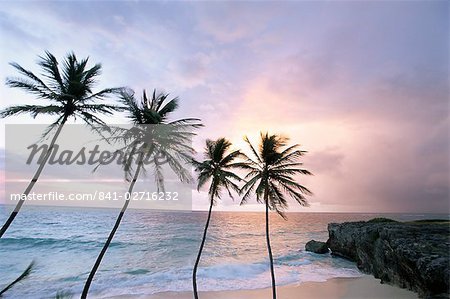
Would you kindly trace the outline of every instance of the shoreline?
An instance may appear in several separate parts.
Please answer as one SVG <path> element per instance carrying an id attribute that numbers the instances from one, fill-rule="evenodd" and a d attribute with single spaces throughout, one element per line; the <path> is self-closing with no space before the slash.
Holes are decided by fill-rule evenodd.
<path id="1" fill-rule="evenodd" d="M 408 290 L 385 284 L 381 284 L 379 280 L 370 275 L 362 275 L 364 276 L 351 278 L 332 278 L 324 282 L 307 282 L 282 286 L 277 287 L 277 298 L 282 299 L 314 298 L 329 299 L 389 299 L 393 298 L 400 299 L 419 299 L 418 294 Z M 200 291 L 198 296 L 204 299 L 248 299 L 271 298 L 271 288 L 265 288 L 263 289 L 241 290 L 217 291 Z M 193 295 L 191 291 L 177 292 L 164 292 L 151 295 L 124 295 L 108 297 L 112 299 L 124 298 L 133 299 L 139 298 L 146 299 L 192 299 Z"/>

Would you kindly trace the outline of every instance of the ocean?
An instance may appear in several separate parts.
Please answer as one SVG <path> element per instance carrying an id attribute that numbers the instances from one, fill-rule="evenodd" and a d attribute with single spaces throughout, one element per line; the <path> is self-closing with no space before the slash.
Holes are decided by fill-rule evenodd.
<path id="1" fill-rule="evenodd" d="M 75 298 L 79 295 L 90 270 L 116 218 L 118 209 L 50 207 L 25 206 L 0 243 L 0 288 L 16 278 L 33 259 L 37 264 L 30 277 L 5 294 L 4 298 L 54 298 L 58 291 L 73 293 Z M 192 291 L 191 273 L 207 216 L 207 212 L 167 212 L 151 210 L 130 210 L 126 213 L 121 226 L 104 259 L 90 289 L 90 298 L 104 298 L 126 294 L 143 295 L 167 291 Z M 251 212 L 214 212 L 198 273 L 198 287 L 200 291 L 250 289 L 270 287 L 270 276 L 265 237 L 264 213 Z M 305 243 L 311 239 L 327 241 L 327 223 L 366 220 L 381 216 L 399 220 L 411 220 L 429 218 L 443 218 L 448 219 L 448 215 L 390 214 L 300 213 L 288 213 L 288 221 L 275 214 L 271 215 L 271 238 L 274 257 L 277 285 L 295 284 L 308 281 L 323 281 L 336 277 L 358 277 L 362 274 L 353 263 L 330 255 L 320 255 L 303 251 Z M 0 223 L 6 219 L 8 212 L 4 206 L 0 206 Z"/>

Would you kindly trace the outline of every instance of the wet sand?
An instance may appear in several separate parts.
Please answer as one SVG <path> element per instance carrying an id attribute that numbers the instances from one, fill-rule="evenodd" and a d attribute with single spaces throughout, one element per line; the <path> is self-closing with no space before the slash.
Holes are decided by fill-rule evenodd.
<path id="1" fill-rule="evenodd" d="M 416 293 L 403 289 L 385 284 L 381 284 L 379 280 L 368 275 L 358 278 L 337 278 L 331 279 L 325 282 L 307 282 L 295 285 L 281 286 L 277 288 L 277 298 L 282 299 L 308 299 L 312 298 L 331 299 L 419 299 Z M 208 291 L 199 293 L 200 299 L 250 299 L 271 298 L 271 289 L 260 289 L 256 290 L 220 291 Z M 193 298 L 192 292 L 166 292 L 148 296 L 149 295 L 121 296 L 114 298 L 135 298 L 158 299 L 189 299 Z"/>

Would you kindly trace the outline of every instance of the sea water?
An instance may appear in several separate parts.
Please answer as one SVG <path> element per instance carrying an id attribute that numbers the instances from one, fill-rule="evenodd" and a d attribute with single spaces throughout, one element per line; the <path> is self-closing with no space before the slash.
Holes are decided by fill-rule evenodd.
<path id="1" fill-rule="evenodd" d="M 54 298 L 58 291 L 69 292 L 78 297 L 97 256 L 105 241 L 118 213 L 116 209 L 109 209 L 24 206 L 13 224 L 0 241 L 0 288 L 16 278 L 34 259 L 36 266 L 28 278 L 5 294 L 5 298 Z M 102 298 L 123 295 L 144 295 L 167 291 L 190 291 L 192 287 L 192 271 L 207 216 L 207 212 L 171 212 L 129 209 L 93 281 L 90 293 L 92 298 Z M 270 272 L 266 247 L 264 213 L 250 212 L 214 212 L 198 272 L 198 290 L 227 290 L 252 289 L 270 287 Z M 270 218 L 272 248 L 274 257 L 277 285 L 296 284 L 309 281 L 323 281 L 336 277 L 357 277 L 363 275 L 352 262 L 326 254 L 320 255 L 304 251 L 305 243 L 312 239 L 326 241 L 328 236 L 327 223 L 366 220 L 376 217 L 383 216 L 399 220 L 410 220 L 428 218 L 448 218 L 448 215 L 393 214 L 288 213 L 288 219 L 284 220 L 273 212 Z M 0 222 L 4 222 L 10 209 L 0 205 Z"/>

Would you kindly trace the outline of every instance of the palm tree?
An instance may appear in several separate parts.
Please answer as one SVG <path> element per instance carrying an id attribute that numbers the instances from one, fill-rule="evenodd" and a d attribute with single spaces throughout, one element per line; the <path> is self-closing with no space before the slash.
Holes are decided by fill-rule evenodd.
<path id="1" fill-rule="evenodd" d="M 144 170 L 144 161 L 153 161 L 152 165 L 154 169 L 156 185 L 159 191 L 164 189 L 164 179 L 160 161 L 161 157 L 182 182 L 190 182 L 192 178 L 189 171 L 183 163 L 191 163 L 194 151 L 190 144 L 191 139 L 194 134 L 193 130 L 202 126 L 199 119 L 193 118 L 186 118 L 173 121 L 169 121 L 169 117 L 178 107 L 178 98 L 168 100 L 168 94 L 161 93 L 157 95 L 155 90 L 149 100 L 144 89 L 141 101 L 137 101 L 134 96 L 134 92 L 124 90 L 121 94 L 121 101 L 133 125 L 132 129 L 122 128 L 112 128 L 113 136 L 109 140 L 114 141 L 118 140 L 125 143 L 124 149 L 128 151 L 128 159 L 124 166 L 127 179 L 130 183 L 127 195 L 131 194 L 141 171 Z M 89 275 L 80 298 L 86 298 L 92 281 L 111 242 L 121 222 L 130 200 L 128 196 L 104 245 Z M 132 164 L 138 164 L 133 174 Z"/>
<path id="2" fill-rule="evenodd" d="M 49 115 L 58 117 L 47 129 L 43 134 L 43 138 L 47 137 L 53 129 L 58 127 L 52 138 L 43 160 L 40 164 L 35 174 L 25 190 L 21 200 L 17 204 L 14 210 L 1 228 L 0 233 L 0 239 L 11 224 L 21 208 L 27 196 L 37 181 L 49 157 L 63 126 L 69 118 L 79 118 L 92 127 L 105 124 L 96 114 L 110 114 L 118 108 L 115 106 L 101 103 L 108 95 L 119 92 L 122 88 L 112 88 L 104 89 L 98 92 L 92 92 L 96 82 L 96 78 L 101 74 L 101 64 L 95 64 L 92 68 L 87 67 L 89 57 L 78 61 L 74 53 L 68 53 L 61 68 L 54 55 L 47 51 L 44 56 L 39 56 L 38 64 L 42 69 L 44 79 L 41 79 L 32 72 L 15 63 L 10 63 L 23 77 L 7 78 L 6 83 L 9 87 L 22 89 L 36 96 L 41 100 L 46 100 L 45 105 L 24 105 L 12 106 L 0 111 L 0 118 L 26 113 L 30 114 L 34 118 L 41 115 Z"/>
<path id="3" fill-rule="evenodd" d="M 294 180 L 293 176 L 298 174 L 311 175 L 308 170 L 301 168 L 302 164 L 297 160 L 306 153 L 298 149 L 299 145 L 295 144 L 286 148 L 288 139 L 277 135 L 270 135 L 261 133 L 261 142 L 257 151 L 246 136 L 244 139 L 250 148 L 254 157 L 253 159 L 245 155 L 246 159 L 242 166 L 248 173 L 245 178 L 247 181 L 242 188 L 243 197 L 240 204 L 245 204 L 254 191 L 257 201 L 265 204 L 266 239 L 270 263 L 272 286 L 272 293 L 273 299 L 276 299 L 276 286 L 272 252 L 270 243 L 269 224 L 269 209 L 276 211 L 281 217 L 286 218 L 283 212 L 288 206 L 287 197 L 294 198 L 300 205 L 305 206 L 309 205 L 304 195 L 312 195 L 311 191 Z"/>
<path id="4" fill-rule="evenodd" d="M 210 202 L 208 215 L 204 230 L 203 236 L 193 271 L 193 283 L 194 297 L 198 299 L 196 276 L 198 266 L 204 245 L 211 216 L 213 206 L 216 202 L 216 198 L 220 198 L 222 190 L 225 189 L 232 198 L 231 189 L 237 192 L 241 191 L 234 181 L 241 181 L 241 178 L 231 171 L 232 169 L 238 167 L 240 163 L 232 163 L 241 154 L 239 150 L 228 153 L 231 144 L 226 138 L 220 138 L 214 141 L 207 139 L 204 156 L 205 160 L 200 162 L 193 160 L 196 172 L 198 172 L 198 190 L 209 181 L 211 181 L 208 194 Z"/>

